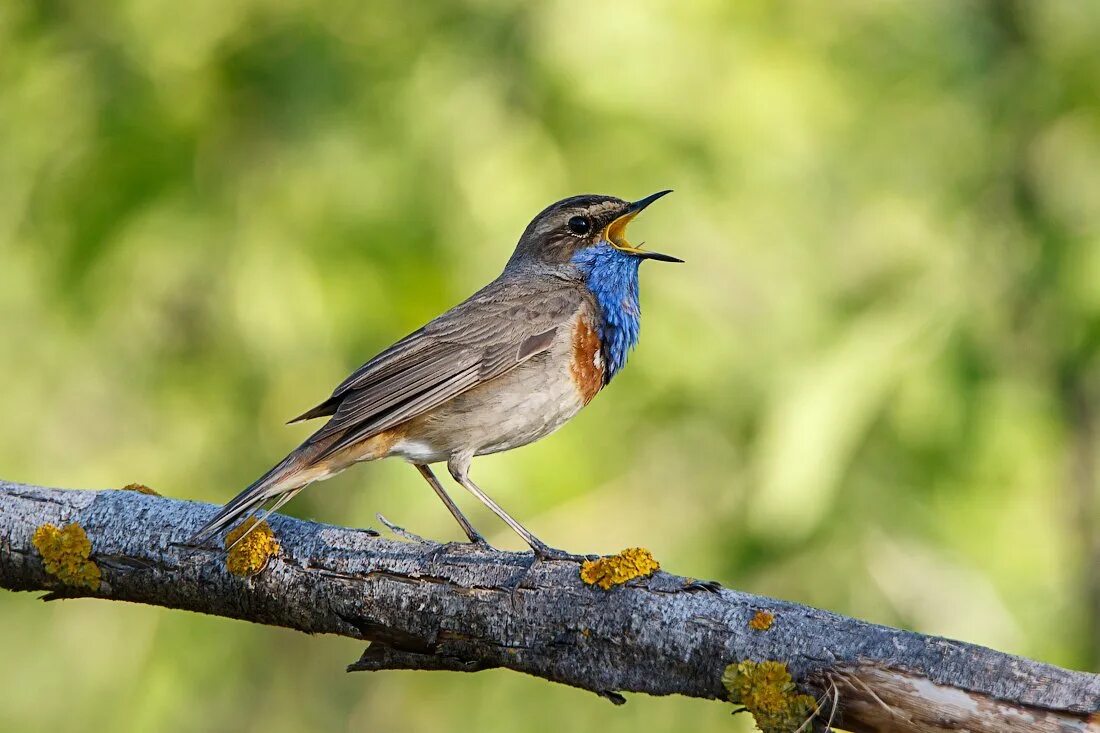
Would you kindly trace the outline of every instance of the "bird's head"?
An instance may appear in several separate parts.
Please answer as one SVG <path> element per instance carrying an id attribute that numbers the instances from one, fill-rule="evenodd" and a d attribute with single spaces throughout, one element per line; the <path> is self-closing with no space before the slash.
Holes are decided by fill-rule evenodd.
<path id="1" fill-rule="evenodd" d="M 626 229 L 629 222 L 654 201 L 672 191 L 665 190 L 630 203 L 612 196 L 585 194 L 564 199 L 549 206 L 535 217 L 524 232 L 509 263 L 509 268 L 533 264 L 559 265 L 569 263 L 578 251 L 603 244 L 630 256 L 667 262 L 682 262 L 679 258 L 642 249 L 629 243 L 626 238 Z"/>

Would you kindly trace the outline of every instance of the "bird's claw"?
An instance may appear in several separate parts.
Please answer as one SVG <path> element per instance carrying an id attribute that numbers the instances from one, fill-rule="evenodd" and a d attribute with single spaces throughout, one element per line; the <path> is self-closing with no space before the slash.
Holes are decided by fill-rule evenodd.
<path id="1" fill-rule="evenodd" d="M 532 545 L 534 556 L 540 561 L 557 561 L 580 562 L 591 560 L 598 559 L 599 555 L 580 555 L 571 553 L 542 544 Z"/>
<path id="2" fill-rule="evenodd" d="M 529 561 L 520 560 L 520 570 L 509 579 L 505 581 L 501 584 L 501 588 L 510 593 L 513 608 L 515 609 L 519 592 L 523 583 L 527 580 L 539 559 L 535 554 L 529 555 Z"/>
<path id="3" fill-rule="evenodd" d="M 461 543 L 473 547 L 475 547 L 479 549 L 491 551 L 496 550 L 483 536 L 478 533 L 474 533 L 474 535 L 469 538 L 469 543 Z"/>
<path id="4" fill-rule="evenodd" d="M 540 543 L 532 545 L 532 554 L 529 563 L 510 579 L 502 584 L 502 588 L 510 592 L 513 608 L 515 607 L 519 591 L 524 582 L 529 578 L 536 565 L 542 562 L 561 561 L 580 563 L 586 560 L 599 558 L 594 555 L 577 555 Z"/>
<path id="5" fill-rule="evenodd" d="M 441 556 L 453 553 L 462 553 L 470 551 L 494 551 L 495 549 L 483 538 L 467 542 L 455 541 L 444 543 L 432 543 L 435 545 L 423 555 L 422 559 L 427 562 L 433 562 Z"/>

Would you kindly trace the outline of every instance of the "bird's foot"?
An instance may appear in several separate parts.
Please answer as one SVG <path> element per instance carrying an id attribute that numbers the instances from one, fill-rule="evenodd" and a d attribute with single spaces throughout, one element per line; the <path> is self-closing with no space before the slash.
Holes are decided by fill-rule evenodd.
<path id="1" fill-rule="evenodd" d="M 599 555 L 578 555 L 548 546 L 544 543 L 539 542 L 531 544 L 533 552 L 529 560 L 513 577 L 501 584 L 501 588 L 511 593 L 513 607 L 516 606 L 519 591 L 531 575 L 537 565 L 542 562 L 551 562 L 558 561 L 580 563 L 589 560 L 598 559 Z"/>
<path id="2" fill-rule="evenodd" d="M 461 554 L 470 552 L 495 551 L 495 548 L 487 542 L 484 538 L 479 536 L 477 540 L 472 540 L 468 542 L 454 541 L 443 543 L 433 543 L 433 547 L 421 556 L 425 562 L 433 562 L 441 556 L 452 554 Z"/>
<path id="3" fill-rule="evenodd" d="M 479 535 L 476 539 L 471 539 L 465 542 L 461 541 L 453 541 L 443 544 L 442 547 L 446 548 L 450 551 L 467 552 L 471 551 L 480 552 L 486 551 L 495 553 L 496 549 L 489 542 Z"/>
<path id="4" fill-rule="evenodd" d="M 460 543 L 462 544 L 484 550 L 492 551 L 496 549 L 479 533 L 475 530 L 474 530 L 468 534 L 469 543 Z"/>
<path id="5" fill-rule="evenodd" d="M 537 560 L 542 561 L 554 561 L 583 562 L 598 559 L 599 555 L 581 555 L 570 553 L 566 551 L 554 548 L 540 542 L 532 544 L 532 549 Z"/>
<path id="6" fill-rule="evenodd" d="M 519 571 L 509 579 L 501 583 L 501 589 L 510 593 L 513 608 L 516 608 L 519 591 L 524 582 L 527 580 L 536 564 L 539 562 L 539 558 L 532 554 L 527 562 L 521 560 Z"/>

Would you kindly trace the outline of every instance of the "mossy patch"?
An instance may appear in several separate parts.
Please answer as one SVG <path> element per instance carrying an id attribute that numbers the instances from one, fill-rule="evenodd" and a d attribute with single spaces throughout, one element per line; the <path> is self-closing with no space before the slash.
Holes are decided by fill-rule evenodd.
<path id="1" fill-rule="evenodd" d="M 272 557 L 278 553 L 280 546 L 270 525 L 265 521 L 258 522 L 254 517 L 249 517 L 226 534 L 225 545 L 227 552 L 226 564 L 230 572 L 239 577 L 249 577 L 262 571 Z"/>
<path id="2" fill-rule="evenodd" d="M 646 577 L 659 570 L 660 566 L 650 551 L 644 548 L 627 548 L 616 555 L 584 562 L 580 571 L 581 578 L 586 584 L 596 585 L 607 591 L 613 586 L 623 584 L 635 578 Z"/>
<path id="3" fill-rule="evenodd" d="M 98 589 L 101 579 L 101 572 L 94 562 L 89 559 L 91 552 L 91 543 L 84 530 L 78 523 L 70 523 L 63 528 L 47 523 L 37 527 L 32 540 L 34 545 L 43 558 L 45 570 L 66 585 L 77 587 L 84 587 L 94 590 Z"/>
<path id="4" fill-rule="evenodd" d="M 774 615 L 767 611 L 758 609 L 748 623 L 749 627 L 757 631 L 766 631 L 770 629 L 774 622 Z"/>
<path id="5" fill-rule="evenodd" d="M 132 483 L 125 486 L 120 490 L 133 491 L 147 495 L 160 496 L 158 492 L 151 488 L 141 483 Z"/>
<path id="6" fill-rule="evenodd" d="M 742 706 L 753 715 L 757 726 L 764 733 L 792 733 L 810 718 L 815 709 L 815 702 L 812 696 L 798 693 L 786 664 L 776 661 L 757 662 L 746 660 L 726 667 L 721 681 L 728 691 L 731 701 Z"/>

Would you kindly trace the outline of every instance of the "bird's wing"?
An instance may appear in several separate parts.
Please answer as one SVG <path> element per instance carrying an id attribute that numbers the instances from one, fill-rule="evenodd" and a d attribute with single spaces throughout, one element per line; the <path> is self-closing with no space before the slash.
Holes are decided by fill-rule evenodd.
<path id="1" fill-rule="evenodd" d="M 330 421 L 311 438 L 311 443 L 345 431 L 346 436 L 331 447 L 332 451 L 377 434 L 427 412 L 466 391 L 500 375 L 549 348 L 559 328 L 569 323 L 586 300 L 583 292 L 566 281 L 498 280 L 366 363 L 344 381 L 326 401 L 298 419 L 331 415 Z"/>

